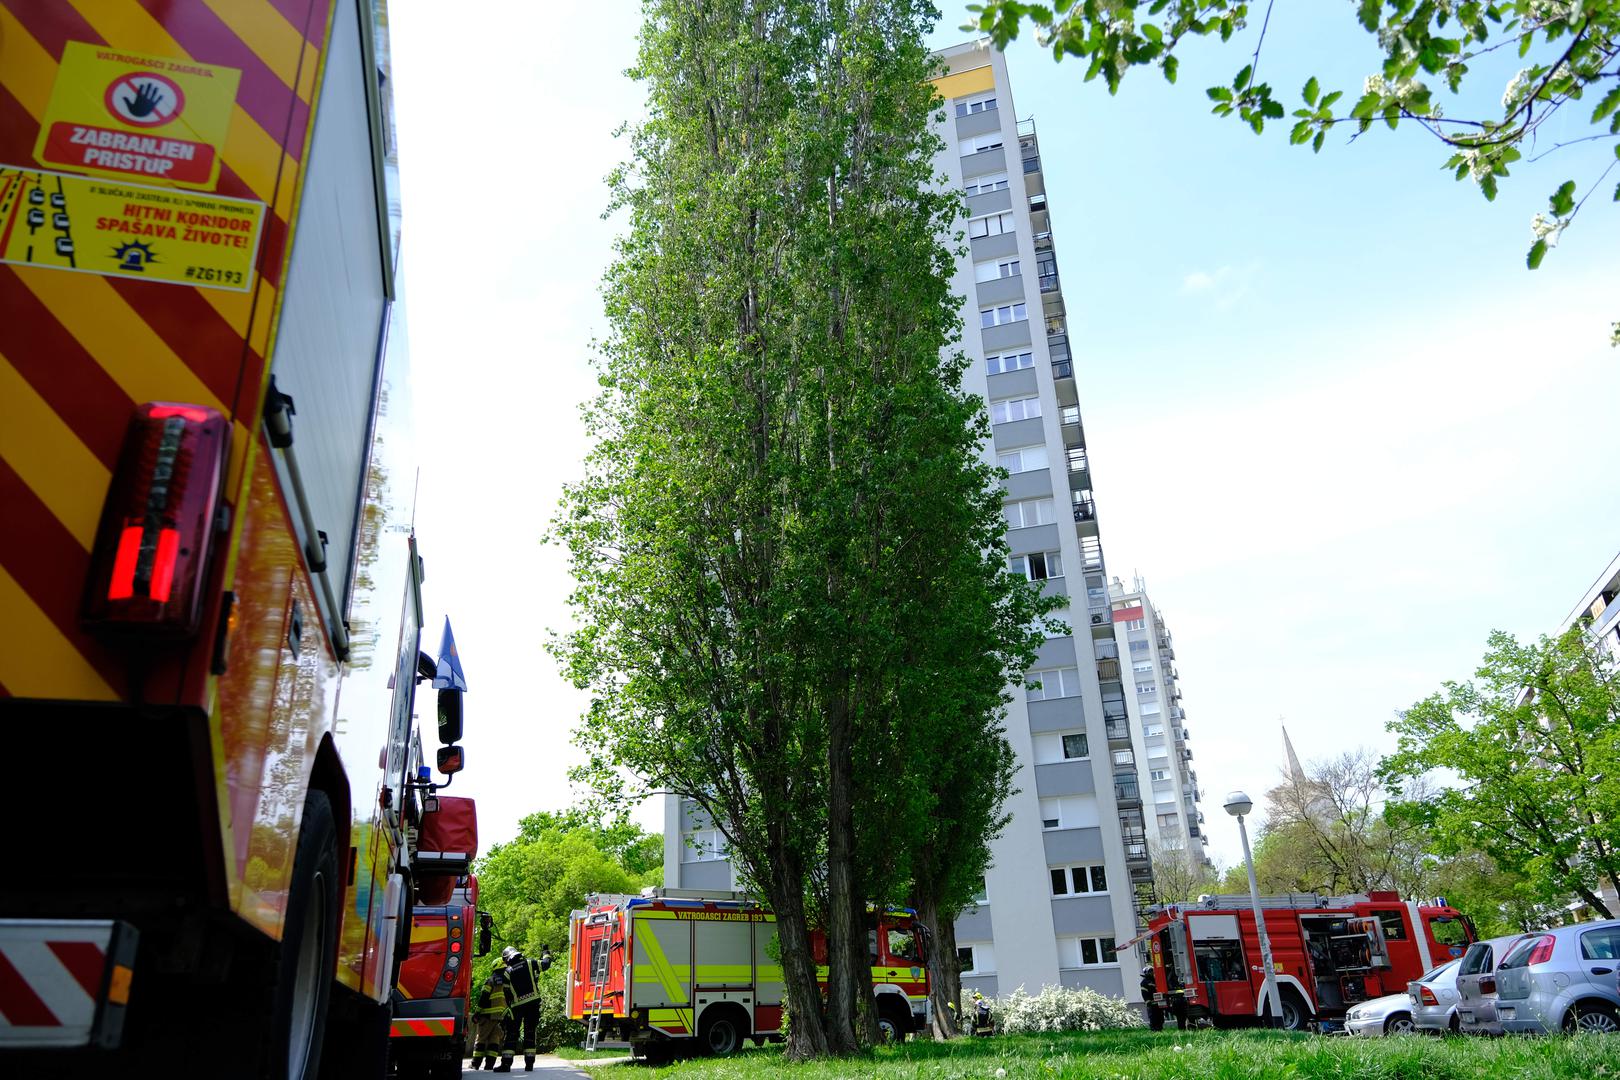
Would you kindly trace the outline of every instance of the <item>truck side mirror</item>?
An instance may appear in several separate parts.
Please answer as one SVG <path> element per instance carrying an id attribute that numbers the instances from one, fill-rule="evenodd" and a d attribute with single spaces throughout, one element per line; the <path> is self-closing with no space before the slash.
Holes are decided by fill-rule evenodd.
<path id="1" fill-rule="evenodd" d="M 487 912 L 480 912 L 478 916 L 478 933 L 475 956 L 480 957 L 488 955 L 492 947 L 492 933 L 493 915 Z"/>
<path id="2" fill-rule="evenodd" d="M 459 741 L 463 734 L 463 691 L 457 688 L 439 689 L 437 695 L 437 720 L 438 738 L 442 746 L 449 746 Z"/>
<path id="3" fill-rule="evenodd" d="M 464 749 L 458 746 L 444 746 L 437 751 L 437 765 L 438 771 L 448 776 L 460 772 L 464 767 Z"/>

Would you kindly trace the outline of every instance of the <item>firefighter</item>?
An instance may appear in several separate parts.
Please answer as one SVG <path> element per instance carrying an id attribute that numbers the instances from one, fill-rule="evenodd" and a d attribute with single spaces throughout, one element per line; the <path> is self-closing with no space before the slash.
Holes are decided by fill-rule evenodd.
<path id="1" fill-rule="evenodd" d="M 1141 972 L 1141 992 L 1146 1005 L 1150 1030 L 1163 1031 L 1165 1024 L 1165 1016 L 1164 1011 L 1155 999 L 1156 987 L 1152 965 L 1145 965 Z"/>
<path id="2" fill-rule="evenodd" d="M 481 1069 L 487 1060 L 492 1071 L 510 1071 L 511 1058 L 507 1057 L 503 1066 L 496 1066 L 504 1041 L 503 1023 L 511 1014 L 514 997 L 504 969 L 497 967 L 489 976 L 474 1003 L 473 1013 L 474 1037 L 472 1056 L 472 1069 Z"/>
<path id="3" fill-rule="evenodd" d="M 503 1068 L 510 1069 L 515 1054 L 521 1051 L 525 1060 L 525 1071 L 532 1071 L 536 1059 L 541 1005 L 539 974 L 551 965 L 549 947 L 543 947 L 540 960 L 526 958 L 516 947 L 508 946 L 501 952 L 508 980 L 514 992 L 514 1006 L 502 1059 Z"/>

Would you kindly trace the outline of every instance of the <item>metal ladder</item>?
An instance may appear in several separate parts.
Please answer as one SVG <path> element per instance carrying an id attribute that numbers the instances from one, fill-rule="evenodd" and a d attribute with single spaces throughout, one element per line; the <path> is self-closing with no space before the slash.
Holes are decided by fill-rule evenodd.
<path id="1" fill-rule="evenodd" d="M 601 1017 L 606 989 L 610 976 L 610 962 L 613 933 L 613 921 L 610 916 L 607 921 L 607 933 L 600 939 L 605 947 L 593 958 L 591 975 L 592 998 L 585 1049 L 592 1052 L 597 1048 L 601 1029 Z"/>

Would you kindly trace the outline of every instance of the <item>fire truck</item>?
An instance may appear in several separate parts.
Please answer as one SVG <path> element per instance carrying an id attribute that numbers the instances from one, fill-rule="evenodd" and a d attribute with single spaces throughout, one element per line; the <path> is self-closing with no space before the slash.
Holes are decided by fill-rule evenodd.
<path id="1" fill-rule="evenodd" d="M 1395 891 L 1330 897 L 1313 894 L 1289 894 L 1260 897 L 1281 1004 L 1281 1027 L 1333 1029 L 1351 1005 L 1387 994 L 1406 992 L 1407 984 L 1439 964 L 1460 955 L 1476 936 L 1468 919 L 1441 899 L 1430 903 L 1402 900 Z M 1245 895 L 1211 895 L 1189 904 L 1164 906 L 1151 918 L 1146 934 L 1119 949 L 1146 941 L 1155 983 L 1154 1003 L 1167 1010 L 1185 1008 L 1190 1019 L 1206 1018 L 1219 1026 L 1253 1023 L 1269 1015 L 1252 898 Z"/>
<path id="2" fill-rule="evenodd" d="M 274 0 L 270 4 L 0 2 L 0 721 L 18 749 L 5 786 L 19 859 L 0 880 L 0 1074 L 22 1077 L 70 1072 L 193 1075 L 315 1076 L 380 1076 L 386 1066 L 392 990 L 415 886 L 407 833 L 432 814 L 432 772 L 411 759 L 420 681 L 438 690 L 438 768 L 447 776 L 461 769 L 461 666 L 447 631 L 437 660 L 421 652 L 425 566 L 413 532 L 412 406 L 403 340 L 392 337 L 398 230 L 389 195 L 394 166 L 384 0 Z"/>
<path id="3" fill-rule="evenodd" d="M 637 1055 L 658 1061 L 685 1045 L 718 1056 L 733 1053 L 750 1037 L 758 1044 L 781 1037 L 784 995 L 783 971 L 776 950 L 773 913 L 739 893 L 709 893 L 652 887 L 639 896 L 592 896 L 584 909 L 571 913 L 568 1016 L 587 1024 L 587 1047 L 605 1033 L 629 1042 Z M 899 1038 L 928 1024 L 929 980 L 923 937 L 927 932 L 909 908 L 872 912 L 869 928 L 873 986 L 880 1027 L 887 1038 Z M 823 980 L 827 973 L 825 936 L 814 930 L 811 945 Z"/>
<path id="4" fill-rule="evenodd" d="M 439 797 L 440 810 L 425 817 L 416 841 L 417 894 L 410 925 L 408 953 L 400 967 L 394 998 L 390 1034 L 390 1058 L 394 1076 L 427 1080 L 459 1077 L 466 1049 L 467 1005 L 471 993 L 472 957 L 486 955 L 490 946 L 490 931 L 477 910 L 478 880 L 467 872 L 476 853 L 474 800 Z"/>

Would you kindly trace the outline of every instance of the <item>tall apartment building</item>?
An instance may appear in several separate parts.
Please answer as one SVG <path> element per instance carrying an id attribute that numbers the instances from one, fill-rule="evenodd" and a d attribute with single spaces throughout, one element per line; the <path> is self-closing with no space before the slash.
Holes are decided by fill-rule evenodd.
<path id="1" fill-rule="evenodd" d="M 946 72 L 937 82 L 945 116 L 936 170 L 966 195 L 968 252 L 958 263 L 953 290 L 964 298 L 962 348 L 972 361 L 964 387 L 989 403 L 994 435 L 983 453 L 1008 471 L 1004 507 L 1013 567 L 1067 603 L 1058 613 L 1073 631 L 1046 639 L 1028 676 L 1032 688 L 1017 688 L 1005 724 L 1018 760 L 1017 791 L 1006 806 L 1012 821 L 995 842 L 982 900 L 955 923 L 964 969 L 963 988 L 992 995 L 1061 984 L 1139 999 L 1135 956 L 1116 957 L 1114 943 L 1132 938 L 1140 916 L 1153 898 L 1138 760 L 1149 744 L 1133 738 L 1104 564 L 1039 142 L 1032 121 L 1016 122 L 1004 57 L 975 42 L 942 51 Z M 718 834 L 673 796 L 666 802 L 666 884 L 686 888 L 730 888 L 734 879 Z"/>
<path id="2" fill-rule="evenodd" d="M 1129 730 L 1133 752 L 1145 771 L 1144 831 L 1125 835 L 1127 862 L 1136 865 L 1151 846 L 1165 850 L 1185 850 L 1200 861 L 1206 860 L 1207 835 L 1199 803 L 1201 795 L 1191 749 L 1172 637 L 1159 609 L 1154 606 L 1140 576 L 1128 590 L 1116 576 L 1110 587 L 1115 638 L 1125 686 L 1124 703 L 1129 716 Z"/>
<path id="3" fill-rule="evenodd" d="M 1590 634 L 1614 656 L 1620 660 L 1620 555 L 1618 553 L 1559 627 L 1561 632 L 1578 623 L 1585 626 Z"/>

